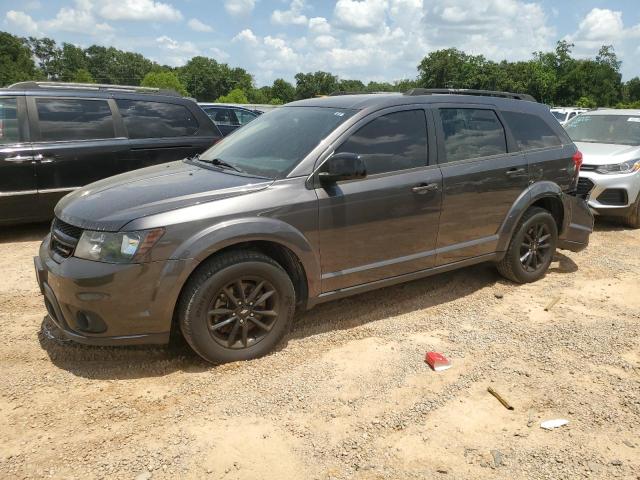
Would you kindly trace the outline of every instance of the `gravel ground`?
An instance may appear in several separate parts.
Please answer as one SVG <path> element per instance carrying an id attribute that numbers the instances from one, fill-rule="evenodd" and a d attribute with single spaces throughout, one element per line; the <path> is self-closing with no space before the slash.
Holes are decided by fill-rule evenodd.
<path id="1" fill-rule="evenodd" d="M 413 479 L 489 479 L 640 478 L 640 232 L 598 222 L 590 247 L 579 254 L 560 252 L 545 279 L 533 285 L 517 286 L 501 279 L 490 265 L 478 266 L 320 306 L 300 318 L 288 340 L 276 353 L 261 359 L 211 368 L 181 344 L 166 348 L 92 348 L 59 341 L 44 334 L 45 312 L 34 278 L 31 259 L 47 226 L 22 227 L 0 232 L 0 448 L 0 478 L 153 478 L 278 479 L 300 478 Z M 453 368 L 435 374 L 422 361 L 427 350 L 438 350 L 453 359 Z M 569 424 L 551 432 L 540 429 L 541 420 L 565 417 Z M 491 385 L 515 407 L 510 412 L 486 391 Z M 560 301 L 547 313 L 543 308 L 557 296 Z"/>

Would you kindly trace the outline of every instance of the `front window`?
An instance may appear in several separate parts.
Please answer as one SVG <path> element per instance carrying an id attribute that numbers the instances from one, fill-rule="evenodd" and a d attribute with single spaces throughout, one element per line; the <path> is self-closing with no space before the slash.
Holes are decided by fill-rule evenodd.
<path id="1" fill-rule="evenodd" d="M 596 115 L 582 114 L 573 119 L 565 126 L 566 130 L 570 137 L 575 142 L 582 142 L 629 145 L 636 146 L 640 145 L 640 115 Z"/>
<path id="2" fill-rule="evenodd" d="M 354 110 L 319 107 L 282 107 L 262 115 L 206 151 L 199 157 L 203 161 L 212 161 L 217 159 L 234 166 L 241 171 L 251 175 L 273 178 L 283 178 L 314 148 L 337 127 L 354 114 Z"/>
<path id="3" fill-rule="evenodd" d="M 558 121 L 561 122 L 565 121 L 566 116 L 566 112 L 552 111 L 551 112 Z"/>

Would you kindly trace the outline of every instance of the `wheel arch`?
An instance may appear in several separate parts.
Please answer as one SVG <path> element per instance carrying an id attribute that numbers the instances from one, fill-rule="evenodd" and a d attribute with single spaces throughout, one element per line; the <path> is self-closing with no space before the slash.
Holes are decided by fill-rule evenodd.
<path id="1" fill-rule="evenodd" d="M 517 226 L 525 212 L 531 207 L 536 206 L 549 211 L 556 221 L 559 237 L 564 230 L 568 217 L 565 213 L 566 208 L 564 198 L 564 194 L 561 189 L 556 183 L 548 181 L 534 183 L 520 195 L 516 200 L 509 211 L 499 231 L 499 238 L 496 251 L 500 254 L 504 254 L 508 247 L 510 241 Z"/>

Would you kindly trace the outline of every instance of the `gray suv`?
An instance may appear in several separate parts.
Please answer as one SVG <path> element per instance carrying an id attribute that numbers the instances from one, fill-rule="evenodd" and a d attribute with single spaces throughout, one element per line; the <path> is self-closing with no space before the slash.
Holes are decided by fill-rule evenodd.
<path id="1" fill-rule="evenodd" d="M 289 330 L 295 312 L 323 302 L 483 262 L 494 262 L 505 277 L 520 284 L 543 278 L 557 248 L 579 251 L 587 246 L 594 219 L 584 201 L 575 195 L 582 155 L 545 106 L 524 95 L 479 91 L 414 90 L 404 94 L 342 95 L 299 101 L 265 114 L 199 156 L 120 175 L 80 188 L 59 201 L 50 234 L 44 239 L 34 265 L 49 315 L 67 338 L 92 345 L 167 343 L 173 328 L 179 328 L 189 344 L 202 358 L 215 363 L 252 359 L 271 351 Z"/>

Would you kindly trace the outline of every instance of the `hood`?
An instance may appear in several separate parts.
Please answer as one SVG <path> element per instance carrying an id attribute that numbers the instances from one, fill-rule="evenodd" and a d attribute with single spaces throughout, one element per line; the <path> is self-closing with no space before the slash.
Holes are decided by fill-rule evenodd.
<path id="1" fill-rule="evenodd" d="M 219 171 L 201 167 L 181 161 L 177 161 L 141 169 L 112 177 L 90 184 L 75 191 L 66 196 L 56 205 L 55 212 L 56 216 L 65 222 L 86 229 L 117 231 L 132 220 L 146 216 L 193 205 L 250 193 L 267 187 L 274 181 Z"/>
<path id="2" fill-rule="evenodd" d="M 640 158 L 640 146 L 634 146 L 615 144 L 594 143 L 586 142 L 574 142 L 577 147 L 583 155 L 583 163 L 587 165 L 596 165 L 617 164 L 630 160 Z"/>

